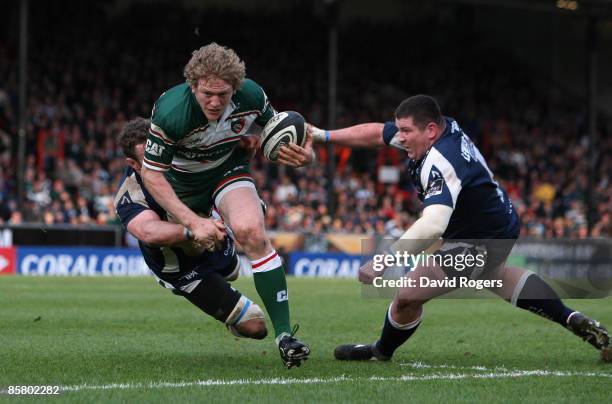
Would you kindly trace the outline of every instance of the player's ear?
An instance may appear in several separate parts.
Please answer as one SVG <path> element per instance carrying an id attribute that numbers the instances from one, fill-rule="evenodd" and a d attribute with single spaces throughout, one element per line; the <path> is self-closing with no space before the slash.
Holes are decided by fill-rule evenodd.
<path id="1" fill-rule="evenodd" d="M 431 137 L 435 136 L 438 126 L 436 123 L 432 122 L 429 122 L 426 127 L 427 134 L 430 138 Z"/>
<path id="2" fill-rule="evenodd" d="M 140 168 L 140 166 L 137 161 L 133 159 L 128 157 L 127 159 L 126 157 L 126 163 L 135 170 L 138 171 Z"/>

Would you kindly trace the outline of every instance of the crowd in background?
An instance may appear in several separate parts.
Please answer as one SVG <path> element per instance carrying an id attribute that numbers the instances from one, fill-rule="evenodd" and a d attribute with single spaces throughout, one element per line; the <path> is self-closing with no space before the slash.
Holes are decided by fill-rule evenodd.
<path id="1" fill-rule="evenodd" d="M 5 26 L 0 48 L 0 78 L 0 221 L 11 224 L 29 223 L 118 224 L 113 205 L 114 191 L 124 169 L 124 160 L 115 140 L 125 121 L 137 116 L 149 117 L 153 103 L 164 90 L 183 81 L 182 69 L 192 50 L 213 40 L 234 48 L 247 64 L 247 74 L 264 87 L 276 110 L 297 110 L 318 127 L 327 127 L 327 41 L 324 16 L 301 9 L 302 19 L 283 19 L 271 13 L 253 14 L 219 10 L 182 10 L 169 5 L 153 8 L 137 6 L 116 15 L 97 9 L 95 22 L 88 18 L 89 7 L 75 1 L 72 8 L 32 7 L 29 59 L 25 183 L 25 202 L 17 202 L 16 134 L 17 130 L 18 51 L 15 26 Z M 510 53 L 461 26 L 461 21 L 451 24 L 441 14 L 437 31 L 424 35 L 420 29 L 431 21 L 416 22 L 409 27 L 356 21 L 342 24 L 340 31 L 337 128 L 368 121 L 392 120 L 393 109 L 404 97 L 416 93 L 428 93 L 438 98 L 444 113 L 455 118 L 478 145 L 522 216 L 524 234 L 540 237 L 587 237 L 587 193 L 593 195 L 592 237 L 611 236 L 612 190 L 612 162 L 602 157 L 612 155 L 612 138 L 603 124 L 598 159 L 591 168 L 584 103 L 569 102 L 563 91 L 519 66 Z M 399 236 L 419 215 L 420 203 L 408 177 L 404 153 L 389 149 L 373 151 L 336 148 L 331 187 L 327 182 L 327 149 L 319 147 L 317 165 L 296 170 L 273 165 L 256 156 L 252 172 L 267 208 L 266 222 L 270 230 L 301 232 L 310 235 L 335 232 Z M 391 182 L 379 176 L 382 167 L 395 167 L 396 179 Z M 397 46 L 410 37 L 410 52 L 397 52 Z M 227 30 L 226 21 L 240 22 L 241 29 Z M 376 45 L 376 54 L 363 49 L 364 44 Z M 470 48 L 460 46 L 469 40 Z"/>

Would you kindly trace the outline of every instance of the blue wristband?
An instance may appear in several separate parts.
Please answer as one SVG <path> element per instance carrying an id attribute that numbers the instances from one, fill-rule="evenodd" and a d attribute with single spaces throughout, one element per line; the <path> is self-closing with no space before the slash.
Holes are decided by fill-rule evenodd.
<path id="1" fill-rule="evenodd" d="M 330 141 L 330 131 L 326 130 L 325 133 L 325 141 L 326 143 Z"/>

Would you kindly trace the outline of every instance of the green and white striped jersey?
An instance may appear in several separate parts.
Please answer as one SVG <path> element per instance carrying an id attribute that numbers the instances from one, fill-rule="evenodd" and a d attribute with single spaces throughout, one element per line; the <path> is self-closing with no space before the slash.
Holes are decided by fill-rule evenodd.
<path id="1" fill-rule="evenodd" d="M 241 138 L 245 135 L 254 122 L 263 127 L 274 114 L 274 110 L 270 104 L 264 91 L 258 84 L 246 78 L 233 96 L 226 110 L 216 122 L 208 122 L 190 87 L 185 83 L 174 87 L 162 94 L 155 104 L 152 114 L 151 125 L 145 148 L 144 166 L 152 170 L 163 171 L 171 170 L 180 173 L 201 173 L 215 169 L 229 159 Z"/>

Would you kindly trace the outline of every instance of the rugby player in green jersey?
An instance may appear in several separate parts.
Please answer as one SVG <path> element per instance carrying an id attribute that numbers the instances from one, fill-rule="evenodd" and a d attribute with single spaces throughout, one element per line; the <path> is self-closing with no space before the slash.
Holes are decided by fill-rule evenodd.
<path id="1" fill-rule="evenodd" d="M 192 232 L 195 240 L 212 249 L 218 246 L 225 238 L 225 228 L 220 222 L 209 219 L 212 209 L 217 209 L 233 233 L 236 240 L 251 262 L 256 288 L 272 321 L 281 358 L 286 367 L 298 366 L 308 357 L 310 350 L 308 346 L 294 337 L 290 324 L 288 293 L 283 263 L 271 244 L 264 227 L 264 210 L 249 170 L 250 150 L 237 146 L 257 127 L 263 127 L 275 113 L 262 88 L 252 80 L 245 78 L 245 64 L 232 49 L 212 43 L 194 51 L 184 70 L 186 82 L 164 92 L 156 102 L 152 114 L 142 170 L 142 178 L 147 189 L 172 220 L 182 224 Z M 308 163 L 312 155 L 303 151 L 302 163 Z"/>

